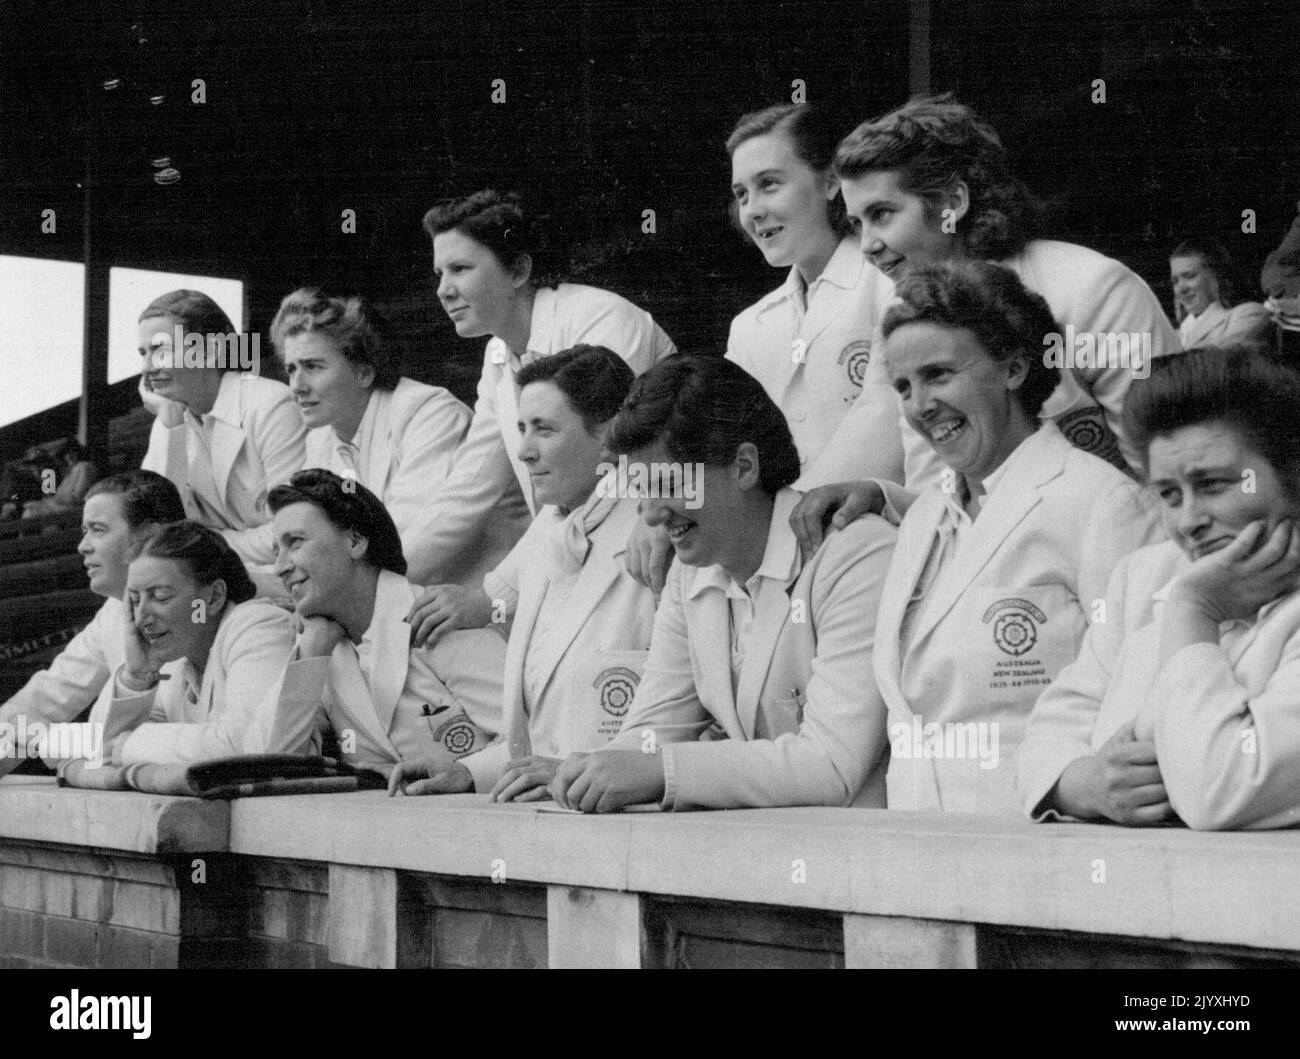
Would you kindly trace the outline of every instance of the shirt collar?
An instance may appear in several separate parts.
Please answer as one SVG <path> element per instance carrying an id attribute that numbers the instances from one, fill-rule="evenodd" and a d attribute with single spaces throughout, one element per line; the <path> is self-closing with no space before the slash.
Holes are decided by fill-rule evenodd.
<path id="1" fill-rule="evenodd" d="M 371 389 L 363 416 L 351 441 L 345 441 L 331 425 L 330 429 L 333 442 L 337 445 L 344 445 L 349 446 L 359 451 L 364 451 L 369 447 L 374 428 L 375 421 L 378 415 L 378 405 L 381 392 L 377 387 Z"/>
<path id="2" fill-rule="evenodd" d="M 760 317 L 783 302 L 789 300 L 805 307 L 808 296 L 820 285 L 824 283 L 843 289 L 852 289 L 858 284 L 865 261 L 853 237 L 846 237 L 838 245 L 820 276 L 810 284 L 806 295 L 802 290 L 803 284 L 797 267 L 791 267 L 783 284 L 760 302 L 756 315 Z"/>
<path id="3" fill-rule="evenodd" d="M 209 418 L 219 420 L 234 426 L 238 426 L 241 418 L 240 413 L 241 395 L 239 378 L 240 374 L 232 371 L 223 373 L 217 396 L 211 410 L 202 416 L 197 416 L 187 408 L 185 414 L 187 419 L 198 425 L 204 425 Z"/>
<path id="4" fill-rule="evenodd" d="M 802 564 L 798 543 L 789 520 L 795 506 L 801 498 L 801 494 L 792 489 L 787 488 L 779 491 L 774 501 L 771 521 L 763 556 L 758 568 L 744 587 L 756 585 L 762 577 L 779 583 L 787 589 L 798 578 Z M 687 598 L 695 598 L 711 587 L 727 594 L 729 585 L 736 584 L 720 565 L 713 565 L 698 571 Z"/>

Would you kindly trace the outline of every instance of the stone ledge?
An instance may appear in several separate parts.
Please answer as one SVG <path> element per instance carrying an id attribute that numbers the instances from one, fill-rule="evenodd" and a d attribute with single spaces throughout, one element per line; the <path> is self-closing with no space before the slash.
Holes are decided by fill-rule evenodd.
<path id="1" fill-rule="evenodd" d="M 505 880 L 940 921 L 978 923 L 1300 951 L 1300 920 L 1290 913 L 1300 882 L 1300 840 L 1294 832 L 1197 833 L 1179 829 L 1138 830 L 1086 824 L 1034 824 L 1016 819 L 856 809 L 786 809 L 590 817 L 538 812 L 533 806 L 495 804 L 478 795 L 388 800 L 382 791 L 347 795 L 245 800 L 232 808 L 231 852 L 487 879 L 496 870 Z"/>
<path id="2" fill-rule="evenodd" d="M 58 787 L 52 777 L 10 776 L 0 780 L 0 838 L 155 855 L 195 852 L 223 852 L 228 848 L 230 809 L 228 802 L 117 791 L 76 790 Z"/>

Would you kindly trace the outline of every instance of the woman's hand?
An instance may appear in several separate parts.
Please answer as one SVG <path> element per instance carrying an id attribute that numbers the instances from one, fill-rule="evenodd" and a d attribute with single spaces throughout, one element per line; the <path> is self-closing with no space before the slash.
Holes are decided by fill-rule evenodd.
<path id="1" fill-rule="evenodd" d="M 434 794 L 471 793 L 475 790 L 473 776 L 466 767 L 457 762 L 439 771 L 431 759 L 402 762 L 395 766 L 389 777 L 388 796 L 392 797 L 400 790 L 405 796 L 416 796 Z"/>
<path id="2" fill-rule="evenodd" d="M 301 619 L 300 635 L 298 642 L 299 658 L 304 659 L 318 657 L 328 657 L 336 646 L 346 636 L 346 632 L 340 623 L 323 615 L 311 615 Z"/>
<path id="3" fill-rule="evenodd" d="M 674 550 L 669 539 L 667 530 L 664 526 L 650 527 L 641 519 L 637 519 L 629 537 L 625 559 L 625 567 L 632 578 L 658 595 L 663 593 L 668 571 L 674 555 Z"/>
<path id="4" fill-rule="evenodd" d="M 1269 533 L 1263 520 L 1250 523 L 1227 546 L 1196 561 L 1175 580 L 1170 596 L 1170 603 L 1194 609 L 1214 622 L 1253 618 L 1264 605 L 1300 587 L 1300 527 L 1294 519 L 1283 519 Z"/>
<path id="5" fill-rule="evenodd" d="M 503 802 L 515 800 L 524 802 L 550 799 L 549 785 L 553 780 L 561 763 L 560 759 L 531 755 L 527 757 L 511 760 L 491 791 L 492 800 Z"/>
<path id="6" fill-rule="evenodd" d="M 151 690 L 159 683 L 161 666 L 167 661 L 149 641 L 136 623 L 135 604 L 128 593 L 124 598 L 126 618 L 124 625 L 124 644 L 125 664 L 117 677 L 125 689 L 137 693 L 142 693 Z"/>
<path id="7" fill-rule="evenodd" d="M 1158 766 L 1154 741 L 1136 741 L 1134 722 L 1129 722 L 1106 741 L 1095 754 L 1072 762 L 1063 772 L 1048 806 L 1070 815 L 1083 818 L 1100 817 L 1129 826 L 1151 826 L 1168 820 L 1173 814 Z"/>
<path id="8" fill-rule="evenodd" d="M 874 481 L 863 480 L 854 482 L 843 482 L 815 488 L 806 493 L 792 511 L 790 521 L 805 561 L 811 558 L 822 544 L 825 533 L 832 529 L 840 529 L 866 514 L 878 514 L 884 509 L 885 499 L 883 491 Z"/>
<path id="9" fill-rule="evenodd" d="M 488 625 L 492 618 L 493 602 L 480 587 L 471 588 L 452 584 L 427 587 L 416 600 L 407 618 L 412 630 L 411 641 L 418 646 L 435 643 L 452 630 L 478 628 Z"/>
<path id="10" fill-rule="evenodd" d="M 592 753 L 571 755 L 559 768 L 551 785 L 552 798 L 562 807 L 589 813 L 611 812 L 626 805 L 660 801 L 664 797 L 666 783 L 661 755 L 634 751 L 603 750 Z"/>

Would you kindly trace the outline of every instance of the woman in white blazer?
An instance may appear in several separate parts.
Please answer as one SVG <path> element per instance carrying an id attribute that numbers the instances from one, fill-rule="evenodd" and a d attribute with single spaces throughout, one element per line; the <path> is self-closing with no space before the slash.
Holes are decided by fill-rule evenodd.
<path id="1" fill-rule="evenodd" d="M 191 520 L 169 524 L 145 541 L 130 563 L 126 584 L 123 664 L 114 675 L 112 700 L 97 704 L 90 721 L 104 723 L 105 758 L 113 764 L 188 762 L 242 754 L 245 733 L 268 686 L 277 678 L 294 644 L 293 615 L 282 607 L 254 598 L 256 591 L 240 559 L 218 533 Z M 165 676 L 161 671 L 165 663 L 176 663 Z"/>
<path id="2" fill-rule="evenodd" d="M 101 696 L 112 695 L 112 677 L 124 662 L 124 609 L 122 601 L 125 592 L 129 560 L 133 548 L 164 524 L 185 518 L 180 496 L 173 483 L 152 471 L 132 470 L 100 480 L 89 489 L 83 509 L 83 536 L 78 548 L 86 568 L 90 589 L 106 600 L 87 626 L 73 638 L 47 668 L 36 673 L 0 709 L 0 724 L 13 725 L 15 733 L 39 731 L 31 726 L 73 721 Z M 43 753 L 38 745 L 25 746 L 16 739 L 11 753 L 0 753 L 0 776 L 8 773 L 26 757 Z"/>
<path id="3" fill-rule="evenodd" d="M 860 125 L 839 145 L 834 164 L 849 215 L 858 232 L 862 252 L 895 281 L 907 271 L 926 263 L 973 258 L 999 262 L 1014 271 L 1026 287 L 1044 298 L 1057 324 L 1060 383 L 1039 414 L 1054 421 L 1069 441 L 1122 467 L 1138 467 L 1137 455 L 1123 435 L 1122 410 L 1127 387 L 1135 376 L 1133 343 L 1143 364 L 1181 349 L 1157 297 L 1142 279 L 1118 261 L 1081 246 L 1036 237 L 1038 211 L 1025 186 L 1012 175 L 997 132 L 970 109 L 947 96 L 913 100 L 885 116 Z M 907 486 L 918 490 L 938 480 L 944 469 L 938 455 L 902 417 Z M 1099 335 L 1106 355 L 1096 355 Z M 1041 353 L 1049 336 L 1040 336 Z"/>
<path id="4" fill-rule="evenodd" d="M 1300 401 L 1300 374 L 1261 352 L 1207 349 L 1190 352 L 1133 388 L 1126 415 L 1147 456 L 1150 488 L 1159 496 L 1163 522 L 1172 540 L 1137 551 L 1123 560 L 1111 579 L 1104 617 L 1090 628 L 1076 661 L 1062 672 L 1035 705 L 1017 763 L 1022 806 L 1033 818 L 1073 817 L 1147 826 L 1177 818 L 1197 829 L 1273 828 L 1300 825 L 1300 520 L 1300 452 L 1294 424 Z"/>
<path id="5" fill-rule="evenodd" d="M 808 104 L 785 104 L 742 116 L 726 143 L 732 166 L 732 218 L 771 266 L 790 270 L 783 285 L 740 313 L 731 323 L 726 356 L 756 378 L 784 414 L 800 455 L 801 473 L 795 489 L 859 476 L 902 479 L 903 467 L 895 398 L 878 366 L 878 327 L 885 304 L 892 295 L 892 282 L 863 256 L 850 232 L 831 161 L 842 130 L 827 110 Z M 862 405 L 854 422 L 866 432 L 852 435 L 839 429 L 854 403 Z"/>
<path id="6" fill-rule="evenodd" d="M 1234 291 L 1232 263 L 1225 249 L 1216 239 L 1184 240 L 1170 254 L 1170 272 L 1175 304 L 1175 317 L 1183 349 L 1212 345 L 1221 347 L 1241 342 L 1267 342 L 1272 335 L 1272 316 L 1262 303 L 1238 300 Z"/>
<path id="7" fill-rule="evenodd" d="M 557 772 L 551 792 L 561 806 L 589 812 L 612 811 L 628 804 L 655 802 L 670 809 L 821 805 L 882 805 L 886 748 L 883 705 L 871 674 L 876 605 L 894 546 L 895 531 L 880 519 L 863 519 L 804 562 L 787 519 L 799 494 L 788 487 L 799 474 L 799 457 L 781 412 L 752 377 L 724 358 L 687 357 L 659 365 L 637 381 L 611 427 L 607 444 L 634 468 L 668 468 L 678 480 L 649 477 L 642 515 L 649 525 L 666 529 L 677 553 L 655 621 L 646 670 L 619 735 L 607 749 L 570 757 Z"/>
<path id="8" fill-rule="evenodd" d="M 232 341 L 238 335 L 228 317 L 209 297 L 197 291 L 177 290 L 156 298 L 142 313 L 139 322 L 139 349 L 144 360 L 142 386 L 166 401 L 155 416 L 143 467 L 165 475 L 179 487 L 189 517 L 220 532 L 246 564 L 265 567 L 272 559 L 266 492 L 302 466 L 305 441 L 304 424 L 287 386 L 257 374 L 261 367 L 235 354 Z M 204 346 L 204 362 L 193 355 L 199 342 Z"/>
<path id="9" fill-rule="evenodd" d="M 444 388 L 426 385 L 400 375 L 397 359 L 381 333 L 373 309 L 361 298 L 332 296 L 304 287 L 285 297 L 271 326 L 271 338 L 285 366 L 291 392 L 307 429 L 305 467 L 319 467 L 357 481 L 379 496 L 398 528 L 407 557 L 420 554 L 416 546 L 427 520 L 427 507 L 453 470 L 456 452 L 472 420 L 472 411 Z M 407 578 L 421 584 L 430 571 L 408 559 Z"/>
<path id="10" fill-rule="evenodd" d="M 519 442 L 516 373 L 524 364 L 581 343 L 605 346 L 620 355 L 637 374 L 675 352 L 673 343 L 648 313 L 610 291 L 568 283 L 548 285 L 539 226 L 516 195 L 487 190 L 434 206 L 423 220 L 432 239 L 439 300 L 461 338 L 488 336 L 472 424 L 456 455 L 454 471 L 436 495 L 428 498 L 426 528 L 410 557 L 432 583 L 470 583 L 473 571 L 493 568 L 519 539 L 537 508 L 526 466 L 517 457 Z"/>
<path id="11" fill-rule="evenodd" d="M 885 316 L 885 364 L 913 428 L 926 437 L 951 472 L 939 485 L 914 498 L 901 521 L 898 547 L 881 600 L 874 672 L 889 709 L 891 753 L 887 793 L 890 808 L 1003 813 L 1014 811 L 1013 754 L 1037 694 L 1074 658 L 1111 570 L 1122 556 L 1155 538 L 1159 526 L 1139 487 L 1117 468 L 1069 444 L 1053 423 L 1040 421 L 1039 410 L 1056 386 L 1057 371 L 1043 360 L 1042 336 L 1056 328 L 1043 298 L 1028 292 L 1010 270 L 983 262 L 922 267 L 898 282 L 899 303 Z"/>
<path id="12" fill-rule="evenodd" d="M 394 772 L 389 787 L 410 794 L 479 791 L 502 801 L 543 799 L 563 757 L 601 748 L 618 733 L 644 669 L 655 615 L 655 596 L 627 573 L 622 559 L 638 510 L 634 500 L 617 496 L 617 476 L 604 478 L 604 435 L 633 381 L 632 371 L 618 355 L 602 347 L 581 345 L 525 366 L 518 375 L 522 438 L 518 454 L 530 472 L 541 512 L 496 574 L 517 593 L 517 607 L 506 654 L 503 739 L 438 773 L 431 762 L 411 761 Z M 491 600 L 481 592 L 480 621 L 490 621 Z"/>

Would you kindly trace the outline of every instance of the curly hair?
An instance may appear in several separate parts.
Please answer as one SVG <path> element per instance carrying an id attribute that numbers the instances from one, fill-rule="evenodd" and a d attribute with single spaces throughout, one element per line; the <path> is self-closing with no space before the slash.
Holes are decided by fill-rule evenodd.
<path id="1" fill-rule="evenodd" d="M 492 189 L 485 189 L 466 196 L 442 200 L 424 215 L 423 224 L 431 238 L 449 231 L 459 231 L 488 248 L 506 269 L 513 268 L 525 254 L 531 261 L 530 282 L 535 286 L 556 287 L 562 277 L 547 220 L 528 208 L 521 195 L 515 192 L 502 193 Z"/>
<path id="2" fill-rule="evenodd" d="M 724 144 L 729 156 L 733 156 L 737 147 L 747 140 L 774 132 L 780 132 L 788 137 L 797 156 L 816 173 L 821 174 L 832 170 L 836 148 L 843 130 L 835 115 L 828 107 L 812 104 L 781 104 L 742 115 Z M 837 194 L 827 201 L 827 219 L 836 236 L 844 237 L 851 228 L 842 196 Z M 729 216 L 734 226 L 741 231 L 738 204 L 733 195 L 729 204 Z"/>
<path id="3" fill-rule="evenodd" d="M 900 108 L 857 127 L 840 144 L 835 156 L 835 170 L 842 179 L 852 179 L 876 171 L 897 171 L 901 188 L 925 200 L 931 213 L 958 182 L 965 182 L 971 199 L 967 213 L 958 223 L 958 233 L 969 255 L 987 260 L 1003 260 L 1019 252 L 1040 228 L 1039 206 L 1025 185 L 1011 174 L 1006 154 L 996 130 L 968 107 L 949 94 L 915 98 Z"/>
<path id="4" fill-rule="evenodd" d="M 906 323 L 927 322 L 948 328 L 969 330 L 993 360 L 1001 362 L 1023 354 L 1029 367 L 1024 382 L 1014 393 L 1028 415 L 1036 417 L 1061 380 L 1060 368 L 1049 365 L 1044 355 L 1046 337 L 1061 331 L 1043 297 L 1026 289 L 1016 274 L 1009 269 L 983 260 L 925 265 L 900 279 L 896 287 L 897 302 L 887 312 L 881 326 L 886 338 Z"/>
<path id="5" fill-rule="evenodd" d="M 606 446 L 616 456 L 648 447 L 660 438 L 673 461 L 719 466 L 730 465 L 740 444 L 750 441 L 758 451 L 761 488 L 771 497 L 797 479 L 801 471 L 800 458 L 784 415 L 754 378 L 733 362 L 721 358 L 677 354 L 657 364 L 635 380 L 607 435 Z"/>
<path id="6" fill-rule="evenodd" d="M 331 338 L 350 362 L 371 367 L 374 372 L 373 387 L 383 390 L 395 389 L 401 377 L 400 359 L 383 339 L 383 324 L 378 312 L 361 297 L 328 295 L 315 288 L 300 288 L 284 298 L 271 325 L 270 334 L 273 345 L 283 359 L 283 342 L 294 335 L 315 332 Z"/>

